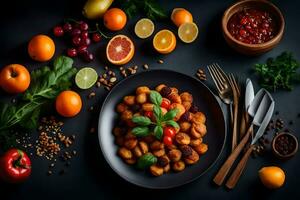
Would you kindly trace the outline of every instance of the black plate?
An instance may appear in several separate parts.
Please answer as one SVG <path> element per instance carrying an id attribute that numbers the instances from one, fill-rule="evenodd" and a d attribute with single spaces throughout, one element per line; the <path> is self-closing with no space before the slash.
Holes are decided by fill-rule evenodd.
<path id="1" fill-rule="evenodd" d="M 218 102 L 212 92 L 201 82 L 194 78 L 177 72 L 166 70 L 150 70 L 152 71 L 143 72 L 125 79 L 116 85 L 106 98 L 104 102 L 100 113 L 98 131 L 99 140 L 101 149 L 106 160 L 114 171 L 126 180 L 136 185 L 148 188 L 154 188 L 158 189 L 163 188 L 169 188 L 182 185 L 192 181 L 204 174 L 215 162 L 221 153 L 225 142 L 226 132 L 226 126 L 222 110 Z M 121 158 L 117 154 L 117 146 L 114 142 L 114 138 L 112 131 L 117 115 L 115 108 L 117 104 L 121 101 L 123 97 L 130 94 L 134 94 L 135 90 L 138 86 L 146 86 L 153 88 L 161 83 L 178 88 L 180 92 L 187 91 L 193 94 L 194 102 L 207 117 L 207 121 L 206 123 L 208 132 L 203 141 L 208 144 L 209 148 L 208 152 L 202 156 L 197 164 L 191 166 L 187 166 L 185 170 L 179 173 L 173 173 L 165 174 L 159 177 L 154 177 L 148 172 L 140 171 L 129 165 L 123 162 Z"/>

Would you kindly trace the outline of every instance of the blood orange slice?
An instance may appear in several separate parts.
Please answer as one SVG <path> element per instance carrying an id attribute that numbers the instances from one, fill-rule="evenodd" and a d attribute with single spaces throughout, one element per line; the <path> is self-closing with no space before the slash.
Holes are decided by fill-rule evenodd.
<path id="1" fill-rule="evenodd" d="M 124 35 L 116 35 L 110 40 L 107 46 L 106 51 L 107 59 L 113 64 L 118 65 L 122 65 L 128 63 L 132 58 L 134 54 L 134 45 L 131 39 Z"/>

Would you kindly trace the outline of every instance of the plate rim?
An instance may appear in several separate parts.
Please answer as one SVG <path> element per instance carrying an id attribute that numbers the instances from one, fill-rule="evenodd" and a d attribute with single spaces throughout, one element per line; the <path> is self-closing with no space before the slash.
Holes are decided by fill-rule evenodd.
<path id="1" fill-rule="evenodd" d="M 104 100 L 101 106 L 101 107 L 98 118 L 98 126 L 97 130 L 98 132 L 97 137 L 98 135 L 98 140 L 101 151 L 102 154 L 108 164 L 112 170 L 122 178 L 128 182 L 132 184 L 143 188 L 154 189 L 167 189 L 174 188 L 185 185 L 192 182 L 196 180 L 209 171 L 216 163 L 220 158 L 224 150 L 227 138 L 227 125 L 225 117 L 225 114 L 222 108 L 222 103 L 207 85 L 203 83 L 199 80 L 194 77 L 184 73 L 173 70 L 167 69 L 151 69 L 149 70 L 140 72 L 136 74 L 130 76 L 120 81 L 109 91 Z M 174 185 L 158 187 L 146 185 L 141 184 L 131 180 L 129 177 L 118 172 L 113 165 L 109 160 L 107 155 L 104 152 L 104 148 L 102 145 L 102 140 L 100 136 L 100 119 L 103 112 L 104 106 L 107 102 L 112 92 L 124 82 L 135 77 L 146 73 L 152 72 L 154 71 L 162 71 L 167 72 L 176 73 L 182 76 L 185 76 L 192 79 L 200 84 L 201 84 L 212 94 L 220 109 L 222 113 L 222 119 L 224 123 L 224 140 L 220 151 L 218 154 L 217 158 L 213 161 L 211 165 L 200 174 L 191 179 L 178 184 L 174 184 Z"/>

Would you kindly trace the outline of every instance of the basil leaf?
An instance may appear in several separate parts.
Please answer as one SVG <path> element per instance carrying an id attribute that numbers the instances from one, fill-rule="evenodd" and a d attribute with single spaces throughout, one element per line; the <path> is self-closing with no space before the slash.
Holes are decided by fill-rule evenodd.
<path id="1" fill-rule="evenodd" d="M 178 123 L 172 120 L 168 120 L 170 121 L 166 121 L 165 124 L 168 125 L 169 125 L 175 128 L 179 128 L 179 127 Z"/>
<path id="2" fill-rule="evenodd" d="M 171 109 L 173 110 L 169 110 L 163 117 L 162 120 L 164 121 L 173 120 L 177 113 L 178 113 L 178 109 Z"/>
<path id="3" fill-rule="evenodd" d="M 133 122 L 141 126 L 147 126 L 151 124 L 151 120 L 147 117 L 143 116 L 134 116 L 132 119 Z"/>
<path id="4" fill-rule="evenodd" d="M 161 140 L 161 139 L 163 135 L 163 129 L 161 125 L 157 125 L 154 129 L 154 135 L 157 139 Z"/>
<path id="5" fill-rule="evenodd" d="M 157 162 L 157 158 L 153 155 L 150 153 L 146 153 L 148 154 L 145 154 L 138 159 L 137 163 L 137 167 L 140 169 L 145 169 L 149 167 Z"/>
<path id="6" fill-rule="evenodd" d="M 160 106 L 162 102 L 162 97 L 157 91 L 153 91 L 153 89 L 150 93 L 150 101 L 154 104 L 158 106 Z"/>
<path id="7" fill-rule="evenodd" d="M 162 117 L 162 111 L 160 107 L 156 105 L 154 105 L 153 109 L 153 113 L 155 117 L 157 122 L 160 122 Z"/>
<path id="8" fill-rule="evenodd" d="M 144 126 L 138 126 L 140 127 L 136 127 L 132 129 L 132 132 L 135 136 L 140 137 L 144 137 L 148 135 L 149 135 L 150 131 L 148 127 Z"/>

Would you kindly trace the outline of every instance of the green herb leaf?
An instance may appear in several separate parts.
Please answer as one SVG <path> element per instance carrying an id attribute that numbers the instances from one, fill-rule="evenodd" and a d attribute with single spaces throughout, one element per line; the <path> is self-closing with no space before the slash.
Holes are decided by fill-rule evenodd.
<path id="1" fill-rule="evenodd" d="M 149 167 L 157 162 L 157 158 L 153 155 L 150 153 L 146 153 L 148 154 L 145 154 L 138 159 L 137 163 L 137 167 L 140 169 L 144 169 L 149 168 Z"/>
<path id="2" fill-rule="evenodd" d="M 154 115 L 156 119 L 156 123 L 157 121 L 158 123 L 161 121 L 162 115 L 162 111 L 160 107 L 156 105 L 154 105 L 153 110 L 153 115 Z"/>
<path id="3" fill-rule="evenodd" d="M 175 128 L 179 128 L 179 127 L 178 123 L 172 120 L 168 120 L 170 121 L 166 121 L 165 124 L 168 125 L 173 126 Z"/>
<path id="4" fill-rule="evenodd" d="M 283 52 L 283 53 L 274 59 L 275 58 L 269 58 L 265 64 L 255 64 L 254 68 L 256 72 L 260 77 L 260 84 L 261 86 L 271 90 L 276 91 L 277 89 L 281 89 L 292 90 L 292 86 L 293 82 L 300 82 L 300 74 L 296 72 L 300 66 L 298 61 L 296 61 L 293 57 L 292 53 L 288 52 Z"/>
<path id="5" fill-rule="evenodd" d="M 177 115 L 178 111 L 178 109 L 174 109 L 170 110 L 163 116 L 162 121 L 164 121 L 173 120 L 176 115 Z"/>
<path id="6" fill-rule="evenodd" d="M 153 89 L 150 93 L 150 101 L 154 104 L 158 106 L 160 106 L 162 102 L 162 96 L 157 91 L 153 91 Z"/>
<path id="7" fill-rule="evenodd" d="M 139 126 L 134 128 L 133 127 L 132 132 L 133 134 L 138 137 L 144 137 L 150 134 L 150 129 L 146 126 Z"/>
<path id="8" fill-rule="evenodd" d="M 156 125 L 158 126 L 155 126 L 154 131 L 154 135 L 158 140 L 162 140 L 161 139 L 163 135 L 163 129 L 161 125 Z"/>
<path id="9" fill-rule="evenodd" d="M 151 120 L 147 117 L 143 116 L 134 116 L 132 119 L 133 122 L 141 126 L 147 126 L 151 124 Z"/>

